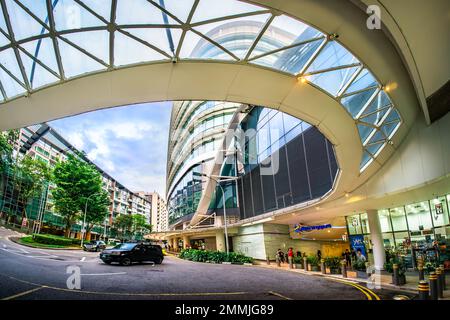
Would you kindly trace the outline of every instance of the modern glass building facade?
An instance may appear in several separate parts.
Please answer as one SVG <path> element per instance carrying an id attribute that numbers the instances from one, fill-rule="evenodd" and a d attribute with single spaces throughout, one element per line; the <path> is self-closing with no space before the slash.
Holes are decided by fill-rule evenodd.
<path id="1" fill-rule="evenodd" d="M 169 135 L 169 153 L 167 166 L 168 206 L 169 223 L 186 221 L 195 213 L 202 194 L 203 184 L 194 178 L 194 173 L 206 173 L 207 170 L 220 146 L 225 130 L 238 106 L 238 104 L 222 102 L 202 101 L 185 101 L 175 103 L 172 111 L 171 128 Z"/>
<path id="2" fill-rule="evenodd" d="M 220 176 L 239 176 L 237 182 L 231 181 L 225 182 L 216 188 L 209 206 L 208 213 L 223 214 L 223 202 L 227 209 L 227 217 L 233 216 L 240 220 L 322 197 L 332 189 L 338 172 L 338 168 L 332 144 L 315 128 L 308 123 L 284 113 L 268 108 L 248 106 L 246 115 L 239 125 L 232 143 L 233 152 L 227 154 L 220 171 Z M 173 225 L 189 221 L 195 212 L 202 196 L 203 188 L 202 180 L 197 177 L 202 173 L 208 173 L 208 168 L 219 149 L 227 123 L 219 120 L 218 125 L 221 130 L 211 136 L 208 131 L 216 127 L 204 123 L 228 118 L 222 112 L 235 112 L 237 106 L 229 103 L 209 102 L 196 103 L 185 102 L 175 105 L 172 121 L 184 130 L 174 131 L 174 139 L 169 144 L 170 156 L 175 158 L 175 162 L 168 164 L 169 182 L 168 203 L 169 223 Z M 185 132 L 187 121 L 191 121 L 189 132 Z M 177 152 L 179 144 L 186 152 Z M 202 145 L 202 151 L 196 154 L 198 145 Z M 185 112 L 184 108 L 192 108 L 192 112 Z M 179 116 L 188 119 L 179 121 Z M 199 133 L 193 134 L 199 127 Z"/>
<path id="3" fill-rule="evenodd" d="M 395 250 L 401 253 L 408 265 L 411 267 L 416 266 L 415 261 L 419 255 L 425 255 L 427 260 L 434 261 L 440 260 L 439 263 L 450 263 L 450 217 L 449 213 L 450 199 L 450 195 L 443 195 L 430 200 L 406 205 L 398 207 L 378 210 L 378 217 L 381 228 L 385 249 L 390 250 Z M 349 235 L 364 235 L 366 245 L 370 247 L 370 230 L 366 213 L 346 216 Z"/>
<path id="4" fill-rule="evenodd" d="M 244 219 L 322 197 L 331 190 L 338 173 L 338 168 L 332 144 L 320 133 L 318 129 L 308 123 L 281 112 L 266 108 L 254 107 L 241 124 L 241 128 L 246 132 L 245 139 L 241 144 L 242 152 L 244 159 L 243 167 L 238 184 L 240 206 L 240 218 Z"/>

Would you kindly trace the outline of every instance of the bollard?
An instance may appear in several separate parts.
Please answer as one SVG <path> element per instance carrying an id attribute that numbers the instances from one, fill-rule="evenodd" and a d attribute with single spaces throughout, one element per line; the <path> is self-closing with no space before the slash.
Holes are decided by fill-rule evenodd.
<path id="1" fill-rule="evenodd" d="M 393 284 L 395 285 L 399 285 L 399 275 L 398 264 L 393 264 Z"/>
<path id="2" fill-rule="evenodd" d="M 441 277 L 442 277 L 443 290 L 447 290 L 446 281 L 446 279 L 445 268 L 443 264 L 440 265 L 440 266 L 442 273 Z"/>
<path id="3" fill-rule="evenodd" d="M 270 258 L 271 257 L 267 256 L 266 261 L 267 265 L 270 265 Z"/>
<path id="4" fill-rule="evenodd" d="M 324 259 L 321 259 L 321 270 L 322 274 L 326 274 L 326 270 L 325 261 Z"/>
<path id="5" fill-rule="evenodd" d="M 293 257 L 289 256 L 288 257 L 289 269 L 293 269 Z"/>
<path id="6" fill-rule="evenodd" d="M 423 265 L 419 264 L 418 267 L 419 277 L 419 281 L 425 280 L 424 273 Z"/>
<path id="7" fill-rule="evenodd" d="M 345 278 L 347 278 L 347 271 L 346 262 L 347 261 L 343 260 L 341 262 L 341 268 L 342 276 Z"/>
<path id="8" fill-rule="evenodd" d="M 438 290 L 437 277 L 435 272 L 430 272 L 429 279 L 430 295 L 430 299 L 433 300 L 438 300 Z"/>
<path id="9" fill-rule="evenodd" d="M 305 257 L 303 258 L 304 264 L 304 270 L 307 271 L 308 271 L 308 267 L 307 258 Z"/>
<path id="10" fill-rule="evenodd" d="M 278 258 L 278 254 L 276 257 L 276 261 L 277 267 L 280 267 L 281 266 L 281 262 L 279 256 Z"/>
<path id="11" fill-rule="evenodd" d="M 430 288 L 426 280 L 420 280 L 418 285 L 419 299 L 420 300 L 428 300 L 429 298 L 429 292 Z"/>
<path id="12" fill-rule="evenodd" d="M 436 270 L 437 284 L 438 296 L 439 298 L 443 298 L 443 293 L 442 276 L 442 272 L 439 266 L 438 268 L 437 266 Z"/>

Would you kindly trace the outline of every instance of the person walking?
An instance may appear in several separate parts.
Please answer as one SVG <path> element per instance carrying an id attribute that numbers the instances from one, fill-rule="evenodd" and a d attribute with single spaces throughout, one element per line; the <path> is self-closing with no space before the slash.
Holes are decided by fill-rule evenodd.
<path id="1" fill-rule="evenodd" d="M 319 261 L 321 261 L 322 256 L 321 251 L 322 250 L 317 250 L 317 256 Z"/>

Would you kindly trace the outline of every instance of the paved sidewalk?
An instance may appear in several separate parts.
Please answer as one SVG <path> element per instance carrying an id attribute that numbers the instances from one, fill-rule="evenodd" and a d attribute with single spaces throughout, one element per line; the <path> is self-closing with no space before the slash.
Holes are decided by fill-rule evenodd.
<path id="1" fill-rule="evenodd" d="M 268 268 L 283 270 L 290 272 L 295 272 L 309 275 L 314 276 L 320 276 L 335 279 L 350 281 L 357 283 L 364 283 L 374 285 L 372 280 L 370 279 L 353 278 L 351 277 L 344 278 L 340 273 L 339 275 L 333 274 L 322 274 L 321 272 L 307 271 L 303 269 L 289 269 L 288 264 L 284 262 L 279 268 L 273 261 L 269 266 L 264 262 L 260 262 L 254 265 L 257 267 Z M 386 289 L 393 289 L 417 294 L 418 278 L 415 276 L 406 275 L 406 284 L 401 286 L 397 286 L 391 283 L 392 279 L 390 274 L 382 274 L 377 276 L 380 282 L 381 288 Z M 444 291 L 444 298 L 440 300 L 450 300 L 450 276 L 447 274 L 446 281 L 447 290 Z M 428 280 L 428 276 L 426 275 L 424 280 Z"/>

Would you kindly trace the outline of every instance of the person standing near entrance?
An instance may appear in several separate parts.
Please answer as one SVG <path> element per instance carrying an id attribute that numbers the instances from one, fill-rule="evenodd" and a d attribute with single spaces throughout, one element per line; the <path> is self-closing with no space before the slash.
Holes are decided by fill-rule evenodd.
<path id="1" fill-rule="evenodd" d="M 317 250 L 317 256 L 319 261 L 321 261 L 322 256 L 321 251 L 322 250 Z"/>
<path id="2" fill-rule="evenodd" d="M 291 246 L 288 250 L 287 257 L 288 255 L 288 261 L 286 262 L 289 262 L 289 257 L 293 259 L 294 255 L 293 249 Z"/>
<path id="3" fill-rule="evenodd" d="M 349 250 L 347 248 L 344 253 L 344 257 L 346 262 L 347 267 L 350 267 L 351 265 L 351 255 Z"/>

